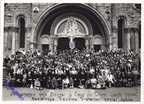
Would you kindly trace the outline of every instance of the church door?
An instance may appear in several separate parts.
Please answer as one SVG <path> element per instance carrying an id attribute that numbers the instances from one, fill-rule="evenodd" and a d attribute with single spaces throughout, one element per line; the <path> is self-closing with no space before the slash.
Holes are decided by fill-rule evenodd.
<path id="1" fill-rule="evenodd" d="M 69 46 L 69 39 L 67 38 L 60 38 L 59 37 L 58 42 L 57 50 L 69 50 L 70 49 Z"/>
<path id="2" fill-rule="evenodd" d="M 82 50 L 86 48 L 85 45 L 85 39 L 83 38 L 75 38 L 74 42 L 75 40 L 75 48 L 79 50 Z"/>

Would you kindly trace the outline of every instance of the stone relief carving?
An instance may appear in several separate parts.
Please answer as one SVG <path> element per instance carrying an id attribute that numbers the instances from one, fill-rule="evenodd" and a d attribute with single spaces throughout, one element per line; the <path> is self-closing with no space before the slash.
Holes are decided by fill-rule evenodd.
<path id="1" fill-rule="evenodd" d="M 70 17 L 70 19 L 69 17 L 64 28 L 63 32 L 57 34 L 60 35 L 66 35 L 70 36 L 75 35 L 87 35 L 81 32 L 80 31 L 80 30 L 77 23 L 76 19 L 74 17 Z"/>

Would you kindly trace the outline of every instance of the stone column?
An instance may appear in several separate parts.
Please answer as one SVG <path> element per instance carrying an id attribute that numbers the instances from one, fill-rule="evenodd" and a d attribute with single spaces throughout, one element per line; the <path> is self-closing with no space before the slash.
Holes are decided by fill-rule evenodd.
<path id="1" fill-rule="evenodd" d="M 90 49 L 93 50 L 94 50 L 94 48 L 93 39 L 91 37 L 90 42 Z"/>
<path id="2" fill-rule="evenodd" d="M 131 28 L 130 43 L 130 49 L 134 51 L 135 51 L 135 37 L 134 28 Z"/>
<path id="3" fill-rule="evenodd" d="M 50 35 L 50 39 L 49 50 L 53 51 L 53 39 Z"/>
<path id="4" fill-rule="evenodd" d="M 19 47 L 19 36 L 18 31 L 19 33 L 19 28 L 17 27 L 15 27 L 15 45 L 16 51 Z"/>
<path id="5" fill-rule="evenodd" d="M 112 35 L 108 35 L 109 37 L 108 41 L 109 40 L 108 44 L 109 42 L 109 50 L 112 50 L 113 48 L 113 40 Z"/>
<path id="6" fill-rule="evenodd" d="M 30 50 L 30 37 L 31 27 L 26 27 L 25 30 L 26 30 L 25 33 L 25 48 L 26 50 Z"/>
<path id="7" fill-rule="evenodd" d="M 36 43 L 36 35 L 35 37 L 36 34 L 34 32 L 35 28 L 35 24 L 33 24 L 31 30 L 30 41 L 32 44 L 31 43 L 30 48 L 33 52 L 35 49 L 34 50 L 35 46 L 34 44 Z"/>
<path id="8" fill-rule="evenodd" d="M 16 51 L 15 46 L 15 29 L 16 28 L 12 27 L 12 54 L 15 54 L 15 49 Z"/>
<path id="9" fill-rule="evenodd" d="M 139 36 L 138 31 L 139 29 L 138 28 L 134 28 L 135 34 L 135 50 L 137 54 L 139 51 Z"/>
<path id="10" fill-rule="evenodd" d="M 7 46 L 8 41 L 7 43 L 8 37 L 8 28 L 6 26 L 4 29 L 4 43 L 3 41 L 4 45 L 4 51 L 3 49 L 4 54 L 4 58 L 7 54 L 8 56 L 8 44 Z"/>
<path id="11" fill-rule="evenodd" d="M 114 27 L 113 30 L 113 50 L 117 50 L 118 48 L 118 28 Z"/>
<path id="12" fill-rule="evenodd" d="M 127 45 L 126 49 L 128 53 L 130 50 L 130 28 L 126 28 L 125 31 L 127 39 L 126 37 L 126 45 L 127 43 L 126 47 Z"/>

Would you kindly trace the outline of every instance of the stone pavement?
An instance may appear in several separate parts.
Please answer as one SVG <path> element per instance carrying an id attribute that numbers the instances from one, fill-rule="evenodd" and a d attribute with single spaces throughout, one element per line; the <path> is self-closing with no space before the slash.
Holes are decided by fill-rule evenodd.
<path id="1" fill-rule="evenodd" d="M 108 102 L 113 101 L 111 102 L 119 101 L 123 102 L 126 101 L 131 102 L 129 101 L 137 102 L 135 101 L 140 101 L 140 86 L 136 87 L 124 87 L 116 88 L 116 87 L 104 89 L 105 90 L 101 89 L 80 89 L 76 88 L 72 89 L 47 89 L 45 88 L 41 90 L 39 90 L 23 87 L 24 88 L 16 87 L 15 86 L 15 90 L 17 90 L 24 98 L 23 102 L 24 101 L 37 101 L 41 100 L 46 101 L 97 101 L 95 102 L 103 101 L 101 102 L 105 101 Z M 14 95 L 10 89 L 8 91 L 6 87 L 3 87 L 3 101 L 20 101 L 20 98 L 16 95 Z"/>

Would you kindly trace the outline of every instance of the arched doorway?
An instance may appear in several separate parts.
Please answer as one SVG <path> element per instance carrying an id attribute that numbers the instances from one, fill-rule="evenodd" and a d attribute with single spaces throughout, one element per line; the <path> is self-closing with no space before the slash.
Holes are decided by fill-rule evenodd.
<path id="1" fill-rule="evenodd" d="M 83 43 L 87 43 L 88 44 L 87 47 L 89 47 L 89 50 L 92 46 L 92 38 L 94 35 L 95 34 L 100 34 L 103 39 L 103 43 L 104 47 L 109 49 L 111 44 L 109 44 L 110 40 L 109 41 L 110 31 L 107 24 L 105 19 L 101 16 L 101 14 L 88 5 L 86 4 L 57 4 L 59 5 L 55 5 L 52 9 L 47 10 L 41 17 L 38 22 L 35 29 L 35 33 L 33 34 L 37 34 L 34 37 L 34 38 L 39 45 L 39 41 L 38 41 L 42 34 L 49 34 L 50 37 L 54 37 L 50 39 L 53 39 L 51 44 L 53 44 L 53 50 L 54 52 L 57 48 L 56 44 L 57 45 L 59 44 L 58 39 L 66 36 L 61 36 L 61 37 L 56 34 L 55 33 L 55 28 L 60 21 L 65 17 L 65 14 L 70 17 L 67 18 L 73 17 L 77 19 L 75 20 L 82 25 L 79 21 L 84 21 L 88 28 L 89 34 L 84 34 L 89 36 L 87 36 L 79 37 L 78 35 L 72 39 L 71 43 L 74 43 L 74 39 L 77 38 L 85 38 L 81 40 L 85 40 L 86 42 L 83 41 Z M 86 47 L 86 44 L 85 46 L 82 47 Z M 91 26 L 91 27 L 88 26 L 92 25 Z M 78 47 L 78 45 L 75 46 Z M 66 37 L 69 38 L 71 37 Z M 60 16 L 61 14 L 61 18 Z M 63 26 L 65 26 L 64 24 Z M 106 47 L 107 46 L 109 47 Z"/>
<path id="2" fill-rule="evenodd" d="M 102 50 L 103 42 L 102 43 L 102 38 L 99 36 L 98 36 L 94 38 L 93 41 L 93 48 L 95 52 L 99 52 L 97 51 Z"/>
<path id="3" fill-rule="evenodd" d="M 47 50 L 47 52 L 50 48 L 49 47 L 50 43 L 50 39 L 47 37 L 43 37 L 42 36 L 41 41 L 42 48 L 40 48 L 44 51 Z"/>

